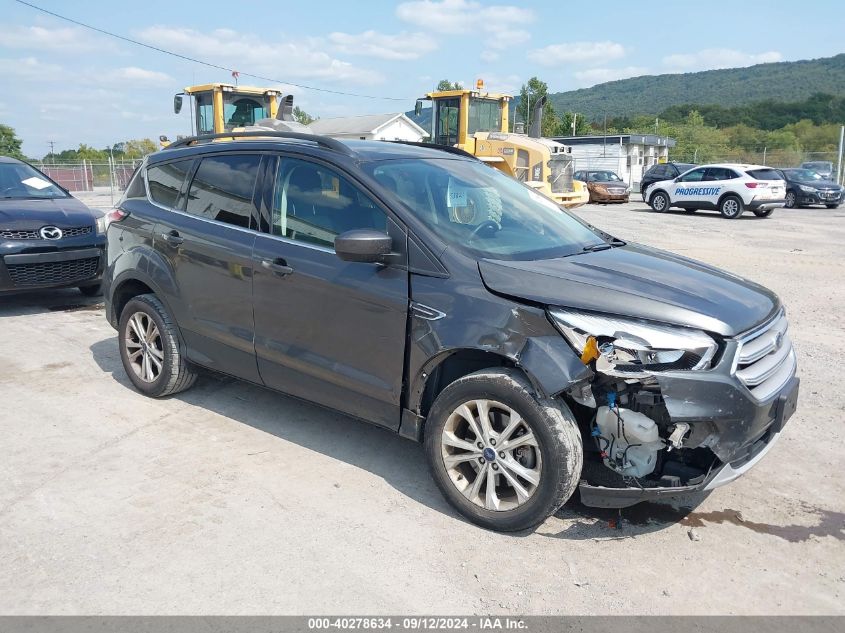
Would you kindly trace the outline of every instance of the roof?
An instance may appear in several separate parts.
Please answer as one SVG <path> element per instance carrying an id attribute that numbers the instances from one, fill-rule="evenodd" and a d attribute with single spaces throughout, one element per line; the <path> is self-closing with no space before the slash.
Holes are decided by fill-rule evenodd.
<path id="1" fill-rule="evenodd" d="M 377 114 L 323 119 L 319 119 L 313 122 L 309 126 L 315 134 L 328 135 L 360 135 L 375 134 L 382 128 L 398 119 L 403 119 L 405 123 L 418 130 L 421 136 L 428 136 L 427 132 L 403 113 L 387 113 L 385 114 Z"/>
<path id="2" fill-rule="evenodd" d="M 23 161 L 7 156 L 0 156 L 0 163 L 22 163 Z"/>
<path id="3" fill-rule="evenodd" d="M 351 157 L 340 152 L 320 146 L 306 139 L 258 137 L 235 139 L 162 149 L 148 156 L 148 162 L 153 163 L 206 153 L 234 150 L 252 150 L 256 151 L 285 149 L 325 157 L 329 157 L 333 160 L 372 160 L 433 158 L 446 159 L 464 159 L 460 152 L 453 148 L 446 148 L 425 144 L 411 144 L 400 142 L 369 140 L 353 140 L 333 141 L 347 146 L 351 151 Z M 476 160 L 470 156 L 466 156 L 466 160 Z"/>
<path id="4" fill-rule="evenodd" d="M 673 138 L 655 135 L 629 134 L 613 134 L 611 135 L 594 135 L 553 137 L 553 140 L 570 146 L 577 145 L 600 144 L 608 143 L 613 144 L 628 144 L 662 146 L 673 147 L 677 144 Z"/>

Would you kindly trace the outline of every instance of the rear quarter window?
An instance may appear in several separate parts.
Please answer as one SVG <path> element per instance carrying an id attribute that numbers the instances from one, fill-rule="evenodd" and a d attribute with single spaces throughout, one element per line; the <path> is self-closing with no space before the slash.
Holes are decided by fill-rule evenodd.
<path id="1" fill-rule="evenodd" d="M 192 158 L 149 167 L 147 171 L 147 181 L 151 199 L 158 204 L 170 208 L 175 208 L 183 184 L 193 162 Z"/>
<path id="2" fill-rule="evenodd" d="M 772 169 L 757 169 L 755 170 L 750 170 L 746 172 L 749 176 L 758 180 L 783 180 L 782 176 L 776 170 Z"/>

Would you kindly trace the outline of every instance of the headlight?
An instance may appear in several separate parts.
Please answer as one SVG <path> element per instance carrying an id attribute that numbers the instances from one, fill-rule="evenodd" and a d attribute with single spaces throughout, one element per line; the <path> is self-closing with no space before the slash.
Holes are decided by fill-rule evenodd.
<path id="1" fill-rule="evenodd" d="M 608 375 L 629 378 L 644 377 L 656 372 L 680 370 L 700 370 L 708 368 L 717 348 L 716 342 L 702 331 L 677 327 L 658 325 L 615 317 L 595 315 L 563 309 L 551 309 L 550 314 L 558 328 L 586 364 L 595 360 L 595 370 Z"/>
<path id="2" fill-rule="evenodd" d="M 816 193 L 818 190 L 815 188 L 809 186 L 799 185 L 800 190 L 809 193 Z"/>
<path id="3" fill-rule="evenodd" d="M 105 215 L 96 219 L 96 229 L 98 234 L 105 234 L 108 225 L 107 220 Z"/>

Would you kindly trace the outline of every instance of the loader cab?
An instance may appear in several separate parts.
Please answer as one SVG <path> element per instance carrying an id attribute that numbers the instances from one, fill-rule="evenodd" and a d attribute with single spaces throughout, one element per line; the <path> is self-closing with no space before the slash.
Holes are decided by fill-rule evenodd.
<path id="1" fill-rule="evenodd" d="M 192 127 L 196 134 L 205 134 L 220 133 L 254 124 L 258 120 L 276 117 L 281 92 L 259 88 L 214 83 L 185 88 L 184 92 L 191 100 Z M 181 95 L 176 95 L 174 102 L 174 109 L 177 114 L 181 108 Z"/>
<path id="2" fill-rule="evenodd" d="M 480 89 L 460 89 L 427 93 L 424 99 L 432 101 L 432 123 L 430 133 L 432 142 L 439 145 L 456 146 L 467 149 L 468 140 L 477 132 L 508 132 L 508 103 L 511 96 L 484 92 Z"/>

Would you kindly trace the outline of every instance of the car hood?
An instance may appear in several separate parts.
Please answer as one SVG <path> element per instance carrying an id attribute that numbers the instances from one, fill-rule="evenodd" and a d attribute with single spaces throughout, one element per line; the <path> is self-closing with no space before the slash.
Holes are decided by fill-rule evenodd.
<path id="1" fill-rule="evenodd" d="M 551 306 L 558 306 L 656 321 L 697 328 L 724 336 L 735 336 L 756 326 L 779 309 L 780 303 L 776 295 L 762 286 L 705 264 L 666 252 L 639 245 L 630 244 L 622 247 L 548 260 L 520 261 L 480 260 L 479 268 L 484 284 L 493 292 Z"/>
<path id="2" fill-rule="evenodd" d="M 833 181 L 827 180 L 802 180 L 798 179 L 792 181 L 801 185 L 810 186 L 818 189 L 831 190 L 837 190 L 841 189 L 840 185 L 839 185 Z"/>
<path id="3" fill-rule="evenodd" d="M 627 184 L 622 181 L 590 181 L 589 184 L 605 186 L 614 186 L 626 188 Z"/>
<path id="4" fill-rule="evenodd" d="M 92 225 L 99 215 L 73 197 L 50 199 L 0 199 L 0 228 L 6 229 L 29 230 L 37 229 L 46 225 L 67 228 Z"/>

